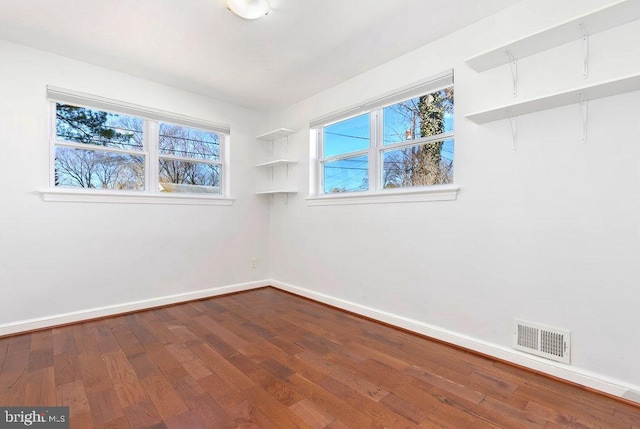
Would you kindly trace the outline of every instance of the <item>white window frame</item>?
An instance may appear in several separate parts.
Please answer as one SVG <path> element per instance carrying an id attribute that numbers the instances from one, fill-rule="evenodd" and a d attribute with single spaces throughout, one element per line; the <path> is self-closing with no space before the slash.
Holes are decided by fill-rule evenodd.
<path id="1" fill-rule="evenodd" d="M 366 155 L 370 161 L 373 159 L 372 154 L 376 145 L 377 137 L 377 132 L 375 112 L 361 112 L 361 113 L 335 121 L 327 123 L 315 129 L 316 134 L 315 138 L 317 143 L 318 174 L 317 178 L 318 188 L 318 193 L 324 189 L 324 169 L 323 164 L 350 158 L 360 157 Z M 360 150 L 327 157 L 323 157 L 324 137 L 323 128 L 339 122 L 345 121 L 364 114 L 369 113 L 369 129 L 372 131 L 369 137 L 370 143 L 368 148 Z M 372 180 L 376 180 L 372 177 L 371 170 L 371 166 L 369 166 L 368 176 L 369 188 L 371 189 Z M 350 193 L 351 194 L 358 192 L 358 190 Z M 363 193 L 368 191 L 359 191 Z"/>
<path id="2" fill-rule="evenodd" d="M 49 178 L 48 189 L 40 192 L 44 201 L 71 202 L 134 203 L 194 205 L 231 205 L 234 201 L 230 196 L 230 177 L 229 154 L 230 132 L 229 126 L 200 120 L 195 118 L 79 92 L 55 87 L 47 86 L 47 96 L 50 106 L 49 141 Z M 55 147 L 68 147 L 86 150 L 94 150 L 117 153 L 124 153 L 145 157 L 145 189 L 138 191 L 123 191 L 119 190 L 55 187 Z M 143 119 L 143 151 L 98 146 L 92 147 L 86 144 L 61 140 L 56 137 L 56 103 L 66 104 L 135 117 Z M 160 158 L 216 165 L 220 166 L 220 194 L 196 193 L 168 193 L 159 191 L 159 162 Z M 215 132 L 220 136 L 219 161 L 214 161 L 159 153 L 159 123 L 166 123 Z"/>
<path id="3" fill-rule="evenodd" d="M 307 202 L 309 206 L 324 205 L 385 203 L 456 200 L 460 186 L 453 184 L 436 185 L 386 189 L 382 188 L 383 165 L 382 160 L 385 152 L 429 143 L 435 141 L 449 140 L 454 138 L 454 131 L 437 135 L 385 145 L 382 143 L 383 127 L 382 112 L 385 107 L 453 85 L 453 70 L 449 70 L 394 92 L 347 109 L 310 121 L 310 187 Z M 370 130 L 370 146 L 366 149 L 324 158 L 323 128 L 358 116 L 369 112 Z M 369 163 L 368 176 L 369 189 L 365 191 L 358 191 L 342 193 L 324 193 L 323 165 L 329 162 L 368 154 Z"/>

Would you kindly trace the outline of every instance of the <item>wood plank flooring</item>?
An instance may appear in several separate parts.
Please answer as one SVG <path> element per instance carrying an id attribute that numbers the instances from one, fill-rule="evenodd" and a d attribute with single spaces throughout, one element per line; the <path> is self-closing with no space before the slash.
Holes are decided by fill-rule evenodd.
<path id="1" fill-rule="evenodd" d="M 640 429 L 640 408 L 623 402 L 395 329 L 270 288 L 253 291 L 0 339 L 0 406 L 69 406 L 72 429 L 108 428 L 193 429 L 204 428 L 319 428 L 340 429 L 348 428 L 551 429 L 567 428 Z"/>

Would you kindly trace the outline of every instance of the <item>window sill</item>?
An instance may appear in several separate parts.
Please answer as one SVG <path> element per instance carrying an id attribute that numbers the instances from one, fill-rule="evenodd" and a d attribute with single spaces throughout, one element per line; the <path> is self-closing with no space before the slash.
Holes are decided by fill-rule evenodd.
<path id="1" fill-rule="evenodd" d="M 55 190 L 40 191 L 43 201 L 48 202 L 70 202 L 93 203 L 145 204 L 189 205 L 208 205 L 229 206 L 233 204 L 234 199 L 217 196 L 194 195 L 178 194 L 148 194 L 140 192 L 130 192 L 88 191 L 55 189 Z"/>
<path id="2" fill-rule="evenodd" d="M 456 185 L 435 185 L 427 187 L 390 190 L 383 190 L 375 192 L 345 193 L 327 194 L 305 198 L 308 206 L 342 205 L 361 204 L 395 203 L 414 202 L 443 201 L 456 200 L 460 187 Z"/>

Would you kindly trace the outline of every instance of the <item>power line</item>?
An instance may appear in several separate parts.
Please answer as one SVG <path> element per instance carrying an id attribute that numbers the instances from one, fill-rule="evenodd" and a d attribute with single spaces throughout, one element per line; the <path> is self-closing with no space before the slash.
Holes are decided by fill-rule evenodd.
<path id="1" fill-rule="evenodd" d="M 183 137 L 167 135 L 165 134 L 159 134 L 160 137 L 165 137 L 170 139 L 174 139 L 188 141 L 202 143 L 210 145 L 219 145 L 219 142 L 209 142 L 204 140 L 200 140 Z"/>
<path id="2" fill-rule="evenodd" d="M 343 134 L 339 133 L 329 132 L 325 130 L 324 133 L 338 136 L 343 137 L 358 139 L 366 140 L 370 140 L 370 137 L 355 136 L 353 135 Z"/>
<path id="3" fill-rule="evenodd" d="M 355 170 L 368 171 L 368 168 L 358 167 L 348 167 L 330 166 L 325 166 L 325 169 L 330 169 L 349 170 Z"/>

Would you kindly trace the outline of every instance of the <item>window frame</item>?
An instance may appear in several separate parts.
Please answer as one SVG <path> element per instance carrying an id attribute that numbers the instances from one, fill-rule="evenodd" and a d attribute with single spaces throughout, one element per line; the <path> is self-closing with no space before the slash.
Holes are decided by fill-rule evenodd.
<path id="1" fill-rule="evenodd" d="M 383 163 L 385 152 L 442 141 L 454 140 L 454 130 L 436 135 L 384 145 L 384 108 L 416 97 L 443 89 L 453 85 L 453 69 L 378 98 L 321 118 L 311 121 L 310 126 L 310 177 L 309 196 L 306 198 L 308 205 L 320 205 L 403 202 L 455 200 L 460 187 L 455 184 L 446 184 L 392 188 L 383 188 L 384 167 Z M 328 157 L 324 157 L 324 128 L 367 113 L 369 114 L 370 144 L 368 149 Z M 368 155 L 368 189 L 360 191 L 325 193 L 324 166 L 329 162 L 364 155 Z"/>
<path id="2" fill-rule="evenodd" d="M 229 155 L 230 129 L 228 125 L 223 125 L 147 107 L 55 87 L 47 86 L 47 98 L 49 106 L 49 161 L 48 188 L 41 192 L 43 201 L 137 203 L 198 205 L 231 205 L 235 199 L 230 197 L 230 176 Z M 145 186 L 143 190 L 122 190 L 55 186 L 55 156 L 57 147 L 66 147 L 88 151 L 100 151 L 140 156 L 144 156 L 144 174 Z M 142 129 L 143 150 L 131 150 L 93 145 L 58 139 L 56 129 L 56 107 L 58 103 L 139 118 L 143 120 Z M 195 193 L 161 192 L 159 188 L 159 162 L 161 158 L 200 163 L 219 165 L 219 193 Z M 213 132 L 219 135 L 219 155 L 217 161 L 186 157 L 159 153 L 159 132 L 161 123 Z"/>

